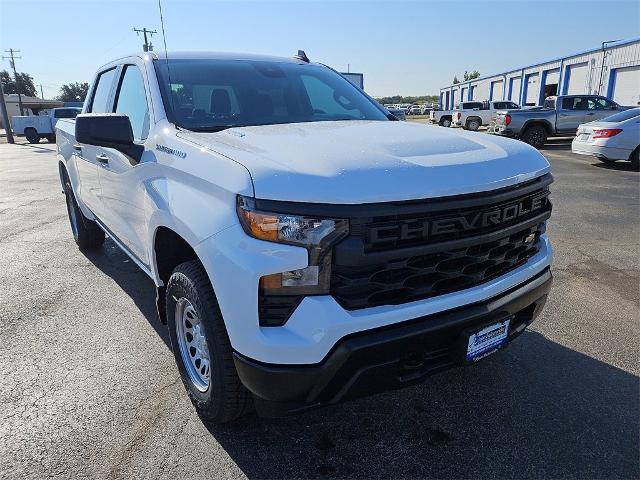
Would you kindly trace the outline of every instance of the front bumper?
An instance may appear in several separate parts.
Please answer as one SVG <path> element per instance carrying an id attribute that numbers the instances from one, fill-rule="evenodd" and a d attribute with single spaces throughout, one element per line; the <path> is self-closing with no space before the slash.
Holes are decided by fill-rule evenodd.
<path id="1" fill-rule="evenodd" d="M 486 301 L 388 326 L 350 335 L 340 340 L 321 362 L 313 365 L 283 365 L 258 362 L 235 352 L 234 361 L 240 380 L 255 395 L 258 412 L 265 416 L 281 416 L 285 414 L 343 401 L 382 391 L 400 388 L 420 382 L 433 373 L 464 364 L 463 357 L 458 350 L 458 341 L 464 331 L 490 324 L 511 316 L 512 322 L 509 332 L 509 342 L 521 334 L 540 312 L 546 301 L 552 279 L 550 268 L 546 269 L 525 283 Z"/>

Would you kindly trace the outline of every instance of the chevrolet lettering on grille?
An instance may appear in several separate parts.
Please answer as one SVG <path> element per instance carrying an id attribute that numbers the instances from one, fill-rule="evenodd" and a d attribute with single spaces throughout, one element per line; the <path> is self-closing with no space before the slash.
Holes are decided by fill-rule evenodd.
<path id="1" fill-rule="evenodd" d="M 547 206 L 548 191 L 543 191 L 522 199 L 517 202 L 498 206 L 485 210 L 476 210 L 467 214 L 460 214 L 435 218 L 426 218 L 403 220 L 392 224 L 388 223 L 368 226 L 367 233 L 369 243 L 373 245 L 390 242 L 429 239 L 440 236 L 463 235 L 475 231 L 487 229 L 509 223 L 515 223 L 518 219 L 531 215 Z"/>

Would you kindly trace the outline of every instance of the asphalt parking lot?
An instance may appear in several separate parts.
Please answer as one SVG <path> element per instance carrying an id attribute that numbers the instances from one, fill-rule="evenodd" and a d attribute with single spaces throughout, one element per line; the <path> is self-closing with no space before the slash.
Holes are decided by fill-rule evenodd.
<path id="1" fill-rule="evenodd" d="M 556 182 L 552 185 L 554 210 L 549 230 L 556 252 L 554 288 L 543 316 L 509 348 L 472 367 L 442 373 L 415 387 L 285 419 L 267 420 L 250 417 L 229 426 L 206 426 L 194 411 L 183 390 L 169 347 L 166 329 L 156 320 L 153 283 L 108 240 L 101 252 L 83 255 L 73 242 L 60 189 L 53 145 L 0 145 L 0 473 L 1 478 L 307 478 L 311 477 L 392 478 L 442 477 L 453 478 L 640 478 L 639 453 L 640 222 L 639 175 L 626 164 L 606 166 L 591 158 L 572 155 L 566 142 L 557 142 L 543 151 L 552 164 Z"/>

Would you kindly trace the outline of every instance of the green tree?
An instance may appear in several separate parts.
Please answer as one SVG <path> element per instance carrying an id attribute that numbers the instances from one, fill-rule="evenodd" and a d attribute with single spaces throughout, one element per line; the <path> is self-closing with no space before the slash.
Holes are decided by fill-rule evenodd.
<path id="1" fill-rule="evenodd" d="M 460 83 L 459 78 L 458 80 L 457 76 L 454 75 L 454 78 L 452 83 L 455 84 L 456 84 Z"/>
<path id="2" fill-rule="evenodd" d="M 5 69 L 0 72 L 0 80 L 2 83 L 5 94 L 15 94 L 19 93 L 26 96 L 36 97 L 37 93 L 32 76 L 26 73 L 18 73 L 18 80 L 19 92 L 14 78 Z"/>
<path id="3" fill-rule="evenodd" d="M 464 77 L 463 75 L 464 81 L 467 81 L 475 79 L 480 77 L 480 73 L 476 70 L 474 70 L 474 71 L 470 73 L 467 71 L 464 72 Z"/>
<path id="4" fill-rule="evenodd" d="M 73 102 L 84 101 L 89 89 L 89 84 L 86 82 L 78 83 L 80 82 L 76 82 L 62 85 L 60 89 L 60 93 L 56 99 L 60 101 L 67 102 Z"/>
<path id="5" fill-rule="evenodd" d="M 377 97 L 376 100 L 381 104 L 423 104 L 425 103 L 430 104 L 439 102 L 439 97 L 437 95 L 415 96 L 407 96 L 396 95 L 392 96 L 382 97 Z"/>

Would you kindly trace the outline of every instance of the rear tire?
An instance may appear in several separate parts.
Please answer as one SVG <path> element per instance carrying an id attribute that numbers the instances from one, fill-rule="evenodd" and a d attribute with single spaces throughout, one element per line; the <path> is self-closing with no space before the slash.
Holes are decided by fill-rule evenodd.
<path id="1" fill-rule="evenodd" d="M 89 219 L 83 214 L 78 205 L 69 180 L 65 173 L 64 188 L 68 214 L 72 232 L 74 239 L 80 250 L 94 250 L 100 248 L 104 242 L 105 238 L 105 233 L 95 222 Z"/>
<path id="2" fill-rule="evenodd" d="M 206 272 L 198 259 L 179 264 L 173 271 L 166 288 L 166 314 L 174 357 L 183 383 L 191 400 L 199 415 L 215 423 L 225 423 L 239 418 L 249 412 L 253 405 L 252 396 L 240 381 L 237 374 L 232 356 L 232 350 L 221 312 L 216 300 L 214 292 Z"/>
<path id="3" fill-rule="evenodd" d="M 450 127 L 451 125 L 451 119 L 447 117 L 440 119 L 439 125 L 445 127 Z"/>
<path id="4" fill-rule="evenodd" d="M 24 132 L 26 138 L 28 142 L 34 144 L 39 143 L 40 139 L 40 136 L 36 130 L 37 129 L 31 128 L 27 128 Z"/>
<path id="5" fill-rule="evenodd" d="M 478 119 L 473 119 L 467 120 L 466 129 L 473 131 L 477 131 L 481 125 L 481 123 Z"/>
<path id="6" fill-rule="evenodd" d="M 541 148 L 545 145 L 547 138 L 547 132 L 544 126 L 538 125 L 534 125 L 526 129 L 521 138 L 523 141 L 536 148 Z"/>

